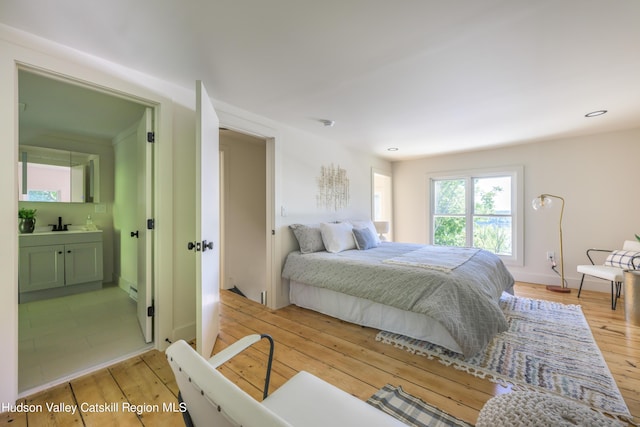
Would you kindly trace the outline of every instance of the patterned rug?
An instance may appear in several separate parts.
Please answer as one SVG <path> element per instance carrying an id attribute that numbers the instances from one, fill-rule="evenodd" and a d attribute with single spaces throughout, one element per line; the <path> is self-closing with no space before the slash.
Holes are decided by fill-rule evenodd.
<path id="1" fill-rule="evenodd" d="M 499 302 L 509 323 L 509 330 L 498 334 L 483 351 L 468 360 L 459 354 L 430 343 L 383 331 L 375 339 L 432 359 L 436 357 L 443 364 L 498 383 L 510 384 L 516 389 L 542 389 L 586 404 L 597 410 L 616 416 L 630 417 L 629 411 L 594 339 L 580 306 L 516 297 L 504 294 Z"/>
<path id="2" fill-rule="evenodd" d="M 387 384 L 366 401 L 368 403 L 394 417 L 408 425 L 418 427 L 448 427 L 452 426 L 465 427 L 471 427 L 471 425 L 457 418 L 452 416 L 429 404 L 407 393 L 400 387 L 394 387 Z"/>

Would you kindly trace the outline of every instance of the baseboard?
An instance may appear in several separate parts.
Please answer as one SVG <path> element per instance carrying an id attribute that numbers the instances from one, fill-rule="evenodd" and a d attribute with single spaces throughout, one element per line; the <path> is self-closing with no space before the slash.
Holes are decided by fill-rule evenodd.
<path id="1" fill-rule="evenodd" d="M 174 342 L 181 339 L 187 341 L 187 342 L 195 339 L 196 335 L 196 326 L 195 321 L 191 323 L 187 324 L 177 328 L 173 329 L 172 338 Z"/>
<path id="2" fill-rule="evenodd" d="M 560 276 L 547 274 L 534 274 L 523 272 L 511 272 L 516 281 L 543 285 L 560 285 Z M 587 276 L 584 281 L 582 289 L 585 290 L 610 293 L 611 289 L 610 282 L 594 278 L 590 278 Z M 569 288 L 578 289 L 580 285 L 580 281 L 581 277 L 565 277 Z M 622 292 L 624 292 L 624 285 L 622 288 Z"/>
<path id="3" fill-rule="evenodd" d="M 118 279 L 118 286 L 127 293 L 129 293 L 132 286 L 135 288 L 135 283 L 131 282 L 124 278 L 119 276 Z"/>
<path id="4" fill-rule="evenodd" d="M 136 284 L 121 277 L 119 277 L 118 280 L 118 287 L 120 288 L 128 294 L 129 294 L 130 298 L 137 302 L 137 286 Z"/>

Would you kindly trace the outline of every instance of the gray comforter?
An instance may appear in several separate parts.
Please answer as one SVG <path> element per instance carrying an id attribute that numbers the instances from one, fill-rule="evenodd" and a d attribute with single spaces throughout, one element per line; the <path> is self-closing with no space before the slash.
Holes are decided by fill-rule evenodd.
<path id="1" fill-rule="evenodd" d="M 498 304 L 502 292 L 511 288 L 515 281 L 500 259 L 492 253 L 482 250 L 474 251 L 462 261 L 456 261 L 456 266 L 451 269 L 430 268 L 425 265 L 389 262 L 406 256 L 413 261 L 420 250 L 439 251 L 437 246 L 427 247 L 423 245 L 399 243 L 383 243 L 379 247 L 365 251 L 351 250 L 338 253 L 319 252 L 306 254 L 295 252 L 288 254 L 281 277 L 310 285 L 321 287 L 395 307 L 400 309 L 424 314 L 440 322 L 458 344 L 466 357 L 472 356 L 483 348 L 494 335 L 507 329 L 507 322 Z M 444 257 L 452 248 L 442 248 Z"/>

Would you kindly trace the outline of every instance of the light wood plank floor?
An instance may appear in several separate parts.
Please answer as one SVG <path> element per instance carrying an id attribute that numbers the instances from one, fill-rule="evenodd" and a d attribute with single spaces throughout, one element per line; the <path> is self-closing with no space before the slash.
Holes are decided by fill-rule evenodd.
<path id="1" fill-rule="evenodd" d="M 408 392 L 471 423 L 475 423 L 480 409 L 490 397 L 510 390 L 488 381 L 480 379 L 427 359 L 375 341 L 376 330 L 361 327 L 293 306 L 275 311 L 226 291 L 221 293 L 223 304 L 220 336 L 214 350 L 218 351 L 249 333 L 270 333 L 276 342 L 271 391 L 275 390 L 298 371 L 304 369 L 364 400 L 386 384 L 400 385 Z M 61 426 L 74 425 L 97 426 L 113 425 L 178 426 L 182 423 L 180 414 L 162 405 L 175 403 L 178 390 L 162 352 L 151 351 L 140 356 L 27 398 L 22 402 L 45 407 L 45 411 L 25 414 L 5 413 L 0 416 L 0 426 Z M 517 283 L 515 295 L 581 305 L 597 342 L 636 422 L 640 422 L 640 327 L 626 325 L 622 301 L 615 312 L 610 309 L 610 297 L 607 293 L 584 292 L 578 301 L 576 291 L 570 294 L 550 293 L 541 286 Z M 260 400 L 268 344 L 261 341 L 221 368 L 225 375 L 254 397 Z M 118 410 L 114 412 L 53 413 L 46 410 L 46 402 L 65 402 L 70 405 L 117 403 Z"/>

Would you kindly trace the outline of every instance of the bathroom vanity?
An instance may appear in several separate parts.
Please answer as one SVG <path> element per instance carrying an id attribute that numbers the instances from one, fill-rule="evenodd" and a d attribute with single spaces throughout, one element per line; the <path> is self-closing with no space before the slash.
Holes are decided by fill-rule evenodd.
<path id="1" fill-rule="evenodd" d="M 103 272 L 103 238 L 101 230 L 92 231 L 74 230 L 72 231 L 40 232 L 29 234 L 20 234 L 19 239 L 19 303 L 73 294 L 102 288 Z"/>

